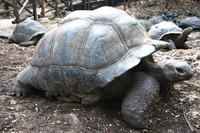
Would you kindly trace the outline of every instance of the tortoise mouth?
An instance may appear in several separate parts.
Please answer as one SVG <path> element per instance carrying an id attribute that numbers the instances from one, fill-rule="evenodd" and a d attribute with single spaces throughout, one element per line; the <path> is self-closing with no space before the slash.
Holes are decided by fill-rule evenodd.
<path id="1" fill-rule="evenodd" d="M 188 73 L 183 75 L 184 74 L 178 74 L 177 77 L 178 79 L 183 80 L 188 80 L 195 74 L 192 72 Z"/>
<path id="2" fill-rule="evenodd" d="M 191 78 L 194 74 L 191 70 L 187 71 L 189 70 L 183 67 L 177 67 L 176 66 L 175 71 L 177 75 L 177 78 L 181 80 L 187 80 Z"/>

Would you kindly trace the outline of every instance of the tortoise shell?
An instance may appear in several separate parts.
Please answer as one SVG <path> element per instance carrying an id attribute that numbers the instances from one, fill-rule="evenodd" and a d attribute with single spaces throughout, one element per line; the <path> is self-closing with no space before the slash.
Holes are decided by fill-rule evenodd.
<path id="1" fill-rule="evenodd" d="M 166 47 L 169 43 L 150 39 L 148 35 L 141 25 L 137 21 L 137 20 L 131 17 L 124 11 L 110 7 L 102 7 L 92 11 L 75 11 L 67 16 L 54 28 L 48 31 L 39 42 L 36 47 L 35 52 L 31 61 L 31 65 L 18 75 L 18 79 L 26 78 L 26 82 L 30 81 L 32 86 L 39 89 L 43 89 L 47 91 L 52 95 L 55 95 L 55 92 L 61 95 L 69 95 L 70 93 L 80 97 L 90 92 L 99 87 L 103 87 L 128 70 L 139 64 L 140 60 L 145 57 L 148 56 L 160 48 Z"/>
<path id="2" fill-rule="evenodd" d="M 188 17 L 182 20 L 180 23 L 182 23 L 193 26 L 197 26 L 200 27 L 200 18 L 199 18 L 195 16 L 193 17 Z"/>
<path id="3" fill-rule="evenodd" d="M 26 42 L 31 40 L 32 38 L 37 36 L 38 35 L 42 35 L 46 33 L 46 28 L 38 22 L 33 20 L 29 18 L 27 18 L 27 19 L 17 25 L 12 35 L 9 39 L 9 43 L 15 42 L 16 43 Z"/>
<path id="4" fill-rule="evenodd" d="M 167 40 L 167 38 L 174 37 L 175 37 L 179 36 L 182 32 L 183 30 L 176 25 L 176 24 L 172 22 L 168 22 L 164 21 L 162 22 L 161 22 L 157 24 L 152 26 L 148 32 L 149 36 L 153 39 L 160 40 Z"/>

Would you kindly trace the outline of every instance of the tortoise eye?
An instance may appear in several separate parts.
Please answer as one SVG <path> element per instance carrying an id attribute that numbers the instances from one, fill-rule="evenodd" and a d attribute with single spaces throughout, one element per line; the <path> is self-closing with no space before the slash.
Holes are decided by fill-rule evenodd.
<path id="1" fill-rule="evenodd" d="M 184 70 L 181 68 L 176 68 L 176 72 L 177 71 L 180 73 L 184 73 Z"/>

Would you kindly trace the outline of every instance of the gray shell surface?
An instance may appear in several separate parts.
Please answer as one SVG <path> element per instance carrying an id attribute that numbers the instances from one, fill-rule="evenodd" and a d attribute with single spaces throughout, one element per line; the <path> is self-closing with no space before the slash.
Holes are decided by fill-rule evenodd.
<path id="1" fill-rule="evenodd" d="M 116 78 L 135 66 L 138 65 L 141 59 L 151 54 L 161 48 L 166 47 L 167 43 L 160 41 L 150 39 L 146 32 L 138 22 L 124 11 L 110 7 L 102 7 L 92 11 L 74 11 L 63 19 L 57 26 L 46 33 L 36 46 L 35 52 L 31 61 L 31 65 L 28 67 L 17 76 L 19 80 L 23 78 L 24 84 L 31 83 L 35 88 L 42 89 L 48 88 L 48 90 L 53 96 L 55 90 L 62 95 L 67 95 L 70 93 L 83 97 L 84 94 L 92 91 L 96 88 L 103 87 Z"/>
<path id="2" fill-rule="evenodd" d="M 199 18 L 195 16 L 193 17 L 188 17 L 182 20 L 181 23 L 188 24 L 186 25 L 191 25 L 200 26 L 200 18 Z"/>
<path id="3" fill-rule="evenodd" d="M 182 29 L 177 26 L 177 25 L 172 22 L 168 22 L 164 21 L 162 22 L 152 26 L 148 32 L 149 36 L 153 39 L 160 40 L 162 40 L 163 37 L 168 36 L 177 35 L 177 36 L 181 34 L 182 33 Z"/>
<path id="4" fill-rule="evenodd" d="M 142 19 L 137 21 L 144 27 L 144 29 L 148 32 L 151 27 L 152 26 L 154 25 L 147 20 Z"/>
<path id="5" fill-rule="evenodd" d="M 17 25 L 11 37 L 10 38 L 9 43 L 15 42 L 16 43 L 26 42 L 31 40 L 34 37 L 40 34 L 45 34 L 46 32 L 46 28 L 41 24 L 40 23 L 29 18 L 27 18 L 27 19 Z"/>

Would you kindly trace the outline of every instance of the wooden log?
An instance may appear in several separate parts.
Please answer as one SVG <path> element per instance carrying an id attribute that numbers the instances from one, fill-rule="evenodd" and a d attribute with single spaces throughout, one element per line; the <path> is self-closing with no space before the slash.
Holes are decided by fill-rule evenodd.
<path id="1" fill-rule="evenodd" d="M 14 9 L 9 9 L 11 10 L 0 11 L 0 14 L 8 13 L 9 12 L 14 11 Z"/>
<path id="2" fill-rule="evenodd" d="M 88 9 L 87 8 L 86 0 L 83 0 L 84 6 L 84 10 Z"/>
<path id="3" fill-rule="evenodd" d="M 130 1 L 131 0 L 128 0 L 128 8 L 131 8 Z"/>
<path id="4" fill-rule="evenodd" d="M 31 0 L 33 9 L 33 12 L 34 20 L 37 20 L 37 14 L 36 5 L 36 1 L 35 0 Z"/>
<path id="5" fill-rule="evenodd" d="M 70 0 L 71 3 L 70 4 L 71 11 L 74 11 L 73 6 L 73 0 Z"/>
<path id="6" fill-rule="evenodd" d="M 23 4 L 23 6 L 21 3 L 22 6 L 20 10 L 19 9 L 19 13 L 20 15 L 22 11 L 28 3 L 29 1 L 30 0 L 26 0 Z"/>
<path id="7" fill-rule="evenodd" d="M 114 4 L 114 0 L 111 0 L 111 6 L 115 5 Z"/>
<path id="8" fill-rule="evenodd" d="M 5 6 L 5 10 L 9 10 L 9 5 L 10 4 L 6 3 L 3 5 Z M 7 12 L 6 15 L 8 18 L 10 16 L 10 12 Z"/>
<path id="9" fill-rule="evenodd" d="M 41 0 L 41 16 L 44 17 L 45 17 L 45 13 L 44 0 Z"/>
<path id="10" fill-rule="evenodd" d="M 32 14 L 32 11 L 31 11 L 27 8 L 24 6 L 24 8 L 28 13 Z M 20 1 L 17 1 L 18 4 L 22 7 L 23 7 L 23 4 L 20 3 Z M 20 14 L 20 13 L 19 12 L 19 14 Z"/>
<path id="11" fill-rule="evenodd" d="M 67 6 L 68 5 L 66 1 L 67 0 L 61 0 L 61 2 L 65 4 Z"/>
<path id="12" fill-rule="evenodd" d="M 55 10 L 56 9 L 52 8 L 47 10 L 46 9 L 45 13 Z M 59 6 L 58 9 L 61 8 L 65 7 L 65 5 L 61 6 Z"/>
<path id="13" fill-rule="evenodd" d="M 127 1 L 123 0 L 124 8 L 125 11 L 126 9 L 126 2 Z"/>
<path id="14" fill-rule="evenodd" d="M 91 1 L 87 0 L 87 9 L 90 10 L 90 2 Z"/>
<path id="15" fill-rule="evenodd" d="M 70 11 L 70 2 L 71 1 L 67 0 L 67 10 Z"/>
<path id="16" fill-rule="evenodd" d="M 17 24 L 20 23 L 20 19 L 17 5 L 17 0 L 13 0 L 13 2 L 14 14 L 16 18 L 16 22 Z M 14 20 L 13 23 L 15 23 Z"/>
<path id="17" fill-rule="evenodd" d="M 167 9 L 169 4 L 169 0 L 167 0 L 165 7 Z"/>
<path id="18" fill-rule="evenodd" d="M 4 2 L 8 4 L 14 8 L 13 3 L 10 2 L 6 0 L 1 0 Z"/>
<path id="19" fill-rule="evenodd" d="M 106 0 L 105 1 L 105 6 L 109 5 L 108 4 L 108 1 Z"/>
<path id="20" fill-rule="evenodd" d="M 58 14 L 58 0 L 55 0 L 55 15 L 57 18 Z"/>
<path id="21" fill-rule="evenodd" d="M 45 1 L 47 4 L 48 5 L 52 7 L 53 8 L 54 8 L 54 4 L 53 6 L 49 1 L 45 0 Z"/>

